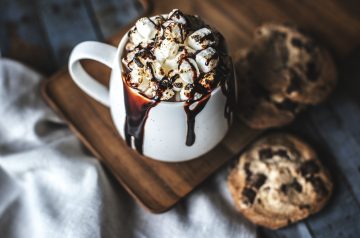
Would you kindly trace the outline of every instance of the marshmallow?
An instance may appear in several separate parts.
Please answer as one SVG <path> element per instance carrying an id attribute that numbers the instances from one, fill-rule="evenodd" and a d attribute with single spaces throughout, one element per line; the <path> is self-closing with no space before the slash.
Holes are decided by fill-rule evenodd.
<path id="1" fill-rule="evenodd" d="M 167 89 L 162 93 L 161 100 L 170 100 L 175 94 L 175 92 L 171 89 L 167 88 L 169 89 Z"/>
<path id="2" fill-rule="evenodd" d="M 180 77 L 180 75 L 173 83 L 173 90 L 177 92 L 180 92 L 181 90 L 186 84 Z"/>
<path id="3" fill-rule="evenodd" d="M 173 21 L 168 21 L 164 23 L 167 23 L 163 33 L 165 38 L 169 39 L 173 39 L 178 43 L 183 43 L 186 37 L 185 32 L 182 25 Z M 164 25 L 165 27 L 165 24 Z"/>
<path id="4" fill-rule="evenodd" d="M 215 80 L 215 73 L 213 72 L 208 72 L 210 73 L 206 73 L 203 77 L 200 78 L 199 83 L 204 88 L 209 91 L 213 88 Z"/>
<path id="5" fill-rule="evenodd" d="M 187 40 L 188 45 L 192 48 L 196 50 L 200 50 L 205 48 L 208 46 L 214 45 L 215 43 L 213 35 L 212 37 L 212 32 L 210 29 L 206 28 L 201 28 L 190 35 Z"/>
<path id="6" fill-rule="evenodd" d="M 165 73 L 164 69 L 163 69 L 161 64 L 158 62 L 156 61 L 152 63 L 152 67 L 154 75 L 154 77 L 158 80 L 160 80 L 165 77 Z"/>
<path id="7" fill-rule="evenodd" d="M 201 71 L 207 73 L 212 70 L 217 66 L 218 62 L 218 57 L 217 53 L 214 48 L 210 47 L 207 48 L 199 52 L 196 56 L 196 61 Z"/>
<path id="8" fill-rule="evenodd" d="M 154 53 L 155 56 L 158 61 L 163 62 L 166 58 L 170 58 L 175 56 L 177 54 L 179 46 L 174 40 L 165 39 L 161 42 L 160 46 L 155 48 Z"/>
<path id="9" fill-rule="evenodd" d="M 133 29 L 129 31 L 129 37 L 134 45 L 135 47 L 141 43 L 144 39 L 143 39 L 142 35 L 140 35 L 137 29 Z"/>
<path id="10" fill-rule="evenodd" d="M 186 86 L 182 88 L 179 95 L 180 95 L 180 99 L 183 101 L 184 101 L 188 100 L 191 96 L 191 93 L 193 89 L 193 86 L 191 84 L 187 84 Z"/>
<path id="11" fill-rule="evenodd" d="M 174 57 L 166 59 L 164 63 L 164 68 L 166 68 L 168 72 L 171 70 L 177 72 L 179 65 L 180 60 L 185 57 L 185 53 L 186 54 L 185 50 L 181 50 L 183 51 L 178 52 L 178 54 Z"/>
<path id="12" fill-rule="evenodd" d="M 200 73 L 197 65 L 195 60 L 191 58 L 187 58 L 182 60 L 179 66 L 179 72 L 181 79 L 187 83 L 193 83 L 195 78 L 196 79 L 199 75 Z"/>
<path id="13" fill-rule="evenodd" d="M 215 45 L 215 36 L 212 30 L 206 27 L 198 30 L 188 36 L 188 29 L 193 29 L 196 25 L 186 26 L 193 22 L 187 22 L 187 17 L 180 11 L 175 9 L 164 18 L 160 15 L 150 18 L 142 18 L 138 20 L 133 28 L 128 32 L 129 40 L 125 47 L 127 53 L 121 62 L 128 68 L 130 74 L 128 81 L 130 85 L 138 90 L 147 97 L 159 100 L 184 101 L 189 100 L 198 100 L 204 96 L 194 89 L 194 82 L 198 83 L 209 92 L 215 87 L 215 68 L 217 67 L 219 59 Z"/>
<path id="14" fill-rule="evenodd" d="M 147 88 L 144 92 L 145 95 L 149 98 L 154 98 L 156 95 L 156 91 L 155 91 L 149 87 L 150 88 Z"/>
<path id="15" fill-rule="evenodd" d="M 152 75 L 151 70 L 147 67 L 139 67 L 136 63 L 132 63 L 130 69 L 131 70 L 130 73 L 131 78 L 130 82 L 134 84 L 141 84 L 144 82 L 148 84 L 151 79 L 152 79 Z"/>
<path id="16" fill-rule="evenodd" d="M 181 13 L 178 9 L 174 9 L 169 13 L 168 18 L 171 19 L 176 22 L 182 24 L 186 24 L 186 20 L 183 14 L 184 13 Z"/>
<path id="17" fill-rule="evenodd" d="M 154 24 L 149 18 L 145 17 L 143 17 L 136 22 L 136 27 L 137 31 L 144 39 L 149 40 L 155 37 L 155 36 L 157 32 L 156 26 Z"/>
<path id="18" fill-rule="evenodd" d="M 159 15 L 156 16 L 150 19 L 157 25 L 155 26 L 159 26 L 163 24 L 165 20 L 163 16 Z"/>
<path id="19" fill-rule="evenodd" d="M 138 84 L 137 89 L 143 92 L 145 92 L 148 88 L 149 90 L 150 85 L 150 81 L 149 79 L 144 77 L 145 78 L 142 78 L 141 82 Z"/>

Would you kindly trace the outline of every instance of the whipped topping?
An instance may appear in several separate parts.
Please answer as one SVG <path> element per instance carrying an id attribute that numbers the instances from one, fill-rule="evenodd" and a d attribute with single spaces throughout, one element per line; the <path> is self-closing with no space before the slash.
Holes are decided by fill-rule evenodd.
<path id="1" fill-rule="evenodd" d="M 186 15 L 177 9 L 173 9 L 168 15 L 164 16 L 159 15 L 150 18 L 146 17 L 139 19 L 133 28 L 128 33 L 129 38 L 125 48 L 126 52 L 122 60 L 123 63 L 126 68 L 126 79 L 128 84 L 132 87 L 138 90 L 144 95 L 154 100 L 179 101 L 198 100 L 218 86 L 221 80 L 221 76 L 217 68 L 221 61 L 221 57 L 226 55 L 224 48 L 220 47 L 221 43 L 222 37 L 218 32 L 207 25 L 199 18 L 195 16 Z"/>

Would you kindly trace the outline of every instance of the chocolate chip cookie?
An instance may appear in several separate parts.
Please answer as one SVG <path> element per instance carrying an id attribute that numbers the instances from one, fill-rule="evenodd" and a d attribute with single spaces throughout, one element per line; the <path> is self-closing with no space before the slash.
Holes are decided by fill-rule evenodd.
<path id="1" fill-rule="evenodd" d="M 305 218 L 323 208 L 332 193 L 333 186 L 329 174 L 318 159 L 316 154 L 312 148 L 297 137 L 287 134 L 274 134 L 259 140 L 253 146 L 243 153 L 237 165 L 231 172 L 228 178 L 228 186 L 236 205 L 237 209 L 249 220 L 259 225 L 273 229 L 277 229 Z"/>
<path id="2" fill-rule="evenodd" d="M 253 56 L 252 52 L 248 50 L 243 50 L 238 53 L 238 60 L 236 64 L 237 77 L 239 82 L 238 93 L 238 99 L 237 116 L 251 128 L 260 129 L 283 126 L 290 123 L 295 119 L 296 115 L 304 109 L 306 105 L 295 102 L 285 97 L 280 94 L 274 93 L 264 87 L 261 86 L 256 79 L 256 69 L 251 65 L 250 60 Z"/>
<path id="3" fill-rule="evenodd" d="M 335 87 L 336 83 L 337 74 L 335 65 L 328 51 L 314 42 L 314 40 L 294 27 L 274 24 L 266 24 L 261 26 L 255 31 L 254 42 L 250 48 L 242 51 L 238 54 L 236 66 L 240 88 L 239 91 L 239 116 L 247 124 L 251 127 L 259 129 L 273 127 L 282 126 L 291 122 L 299 112 L 308 105 L 315 105 L 325 100 Z"/>

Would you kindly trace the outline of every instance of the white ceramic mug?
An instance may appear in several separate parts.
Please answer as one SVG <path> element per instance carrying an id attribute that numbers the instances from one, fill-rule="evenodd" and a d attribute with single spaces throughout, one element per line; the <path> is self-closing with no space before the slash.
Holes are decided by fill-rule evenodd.
<path id="1" fill-rule="evenodd" d="M 176 102 L 160 101 L 157 105 L 150 109 L 144 128 L 142 147 L 142 154 L 153 159 L 169 162 L 176 162 L 189 160 L 201 156 L 216 146 L 223 138 L 227 132 L 231 122 L 223 115 L 227 105 L 227 99 L 221 87 L 218 87 L 212 91 L 208 100 L 204 108 L 196 115 L 195 119 L 194 132 L 196 137 L 194 143 L 190 146 L 186 145 L 188 129 L 188 124 L 187 115 L 184 109 L 185 102 Z M 121 57 L 128 38 L 126 33 L 117 48 L 103 43 L 89 41 L 78 44 L 72 51 L 69 62 L 69 70 L 72 78 L 81 89 L 90 96 L 101 103 L 110 108 L 112 118 L 115 125 L 122 138 L 125 139 L 126 109 L 124 97 L 124 87 L 134 93 L 146 100 L 144 96 L 138 94 L 136 90 L 130 87 L 123 81 L 122 76 L 123 67 L 121 61 Z M 79 61 L 83 59 L 91 59 L 104 64 L 112 69 L 109 90 L 86 73 Z M 135 150 L 134 140 L 129 145 Z M 195 103 L 189 107 L 190 111 L 198 103 Z"/>

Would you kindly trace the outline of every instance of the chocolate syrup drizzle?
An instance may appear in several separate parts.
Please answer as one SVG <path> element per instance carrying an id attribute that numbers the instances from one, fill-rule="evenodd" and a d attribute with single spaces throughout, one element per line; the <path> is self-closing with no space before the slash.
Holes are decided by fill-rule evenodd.
<path id="1" fill-rule="evenodd" d="M 231 125 L 233 114 L 234 109 L 236 101 L 235 98 L 236 97 L 235 92 L 236 94 L 235 85 L 235 78 L 233 66 L 232 61 L 230 57 L 227 58 L 227 59 L 229 68 L 225 69 L 227 70 L 226 75 L 223 76 L 227 79 L 223 81 L 221 85 L 221 89 L 223 93 L 226 97 L 224 116 L 227 120 L 228 121 L 228 125 Z M 219 71 L 220 70 L 225 70 L 220 67 Z"/>
<path id="2" fill-rule="evenodd" d="M 141 154 L 143 153 L 143 149 L 144 129 L 145 125 L 149 112 L 151 108 L 156 106 L 159 102 L 159 101 L 148 98 L 142 95 L 135 91 L 126 84 L 126 76 L 123 74 L 124 80 L 123 79 L 124 97 L 126 114 L 125 125 L 124 129 L 126 142 L 130 148 L 132 145 L 132 139 L 133 137 L 135 149 Z"/>
<path id="3" fill-rule="evenodd" d="M 196 137 L 195 130 L 195 120 L 197 115 L 202 111 L 209 100 L 211 95 L 210 93 L 201 98 L 199 101 L 189 101 L 185 102 L 184 108 L 187 116 L 187 128 L 186 145 L 188 146 L 192 146 L 195 142 Z M 190 109 L 194 103 L 197 103 L 192 110 Z"/>
<path id="4" fill-rule="evenodd" d="M 163 92 L 168 86 L 159 84 L 155 97 L 151 99 L 139 92 L 133 89 L 131 84 L 128 85 L 129 79 L 128 80 L 129 72 L 126 72 L 122 75 L 123 79 L 124 96 L 126 112 L 126 117 L 124 129 L 125 133 L 125 138 L 128 145 L 132 148 L 132 137 L 133 139 L 135 148 L 139 153 L 143 154 L 143 149 L 144 129 L 148 115 L 151 109 L 159 103 Z M 195 88 L 191 92 L 189 99 L 184 103 L 184 107 L 187 117 L 187 127 L 186 146 L 192 146 L 196 141 L 195 126 L 196 116 L 204 109 L 211 96 L 211 90 L 204 88 L 198 81 L 203 77 L 204 73 L 197 74 L 196 68 L 191 63 L 188 58 L 194 58 L 199 51 L 192 54 L 186 53 L 187 56 L 178 61 L 186 60 L 191 67 L 194 76 L 193 80 L 193 84 L 187 86 Z M 219 57 L 219 61 L 216 71 L 216 76 L 213 85 L 220 85 L 223 93 L 227 97 L 224 115 L 230 124 L 231 120 L 232 108 L 233 100 L 232 91 L 234 85 L 232 83 L 233 77 L 228 77 L 231 69 L 231 64 L 229 68 L 227 52 L 224 39 L 220 33 L 214 33 L 201 38 L 200 42 L 208 40 L 217 42 L 217 53 L 207 60 L 206 65 L 208 65 L 212 59 Z M 187 28 L 182 28 L 179 30 L 189 32 L 194 31 L 203 27 L 211 28 L 195 16 L 184 15 L 188 23 Z M 147 48 L 140 50 L 134 58 L 135 63 L 140 67 L 148 67 L 155 81 L 153 69 L 150 65 L 145 65 L 139 60 L 137 60 L 137 56 L 153 58 L 154 57 L 151 51 L 151 45 Z M 180 76 L 176 75 L 171 78 L 162 79 L 161 84 L 173 82 Z M 201 99 L 195 99 L 195 92 L 202 94 Z M 176 16 L 181 13 L 177 11 L 168 18 Z M 149 18 L 150 21 L 156 24 Z"/>

